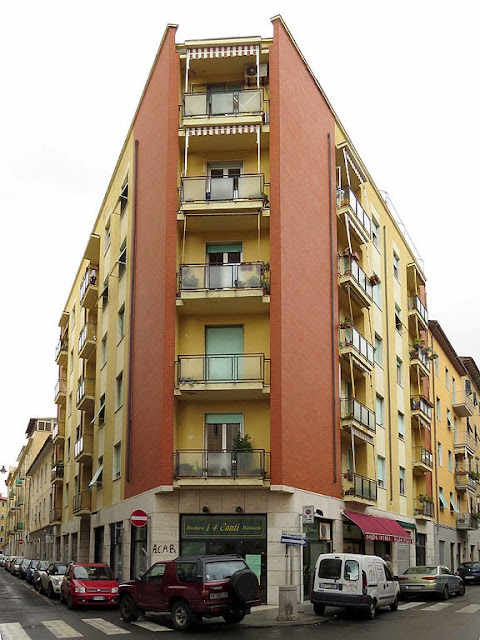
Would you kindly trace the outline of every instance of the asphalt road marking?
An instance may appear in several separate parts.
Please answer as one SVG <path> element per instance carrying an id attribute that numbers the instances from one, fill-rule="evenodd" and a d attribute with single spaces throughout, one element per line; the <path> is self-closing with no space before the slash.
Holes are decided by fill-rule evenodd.
<path id="1" fill-rule="evenodd" d="M 422 610 L 429 611 L 440 611 L 448 607 L 452 606 L 453 603 L 444 602 L 440 602 L 428 607 L 422 608 Z"/>
<path id="2" fill-rule="evenodd" d="M 5 623 L 0 625 L 0 636 L 1 640 L 31 640 L 30 636 L 23 630 L 20 623 Z"/>
<path id="3" fill-rule="evenodd" d="M 423 602 L 409 602 L 399 605 L 398 609 L 401 610 L 406 610 L 417 607 L 421 605 L 425 605 L 427 603 Z"/>
<path id="4" fill-rule="evenodd" d="M 160 625 L 150 621 L 144 621 L 140 622 L 132 622 L 132 625 L 133 624 L 144 629 L 149 630 L 154 632 L 165 631 L 173 631 L 173 629 Z"/>
<path id="5" fill-rule="evenodd" d="M 88 619 L 82 619 L 82 621 L 88 624 L 101 631 L 107 635 L 124 634 L 130 634 L 130 631 L 117 626 L 101 618 L 90 618 Z"/>
<path id="6" fill-rule="evenodd" d="M 470 604 L 456 611 L 458 613 L 475 613 L 479 611 L 480 609 L 480 605 L 474 604 Z"/>
<path id="7" fill-rule="evenodd" d="M 57 638 L 62 639 L 83 637 L 83 635 L 74 629 L 69 625 L 65 622 L 61 620 L 52 620 L 50 621 L 42 621 L 42 624 Z"/>

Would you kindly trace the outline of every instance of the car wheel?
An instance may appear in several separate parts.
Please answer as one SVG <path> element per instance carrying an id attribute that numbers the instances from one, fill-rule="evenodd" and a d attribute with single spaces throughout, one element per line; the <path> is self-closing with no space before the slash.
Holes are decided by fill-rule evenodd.
<path id="1" fill-rule="evenodd" d="M 322 604 L 314 604 L 314 613 L 317 615 L 323 615 L 325 611 L 326 605 Z"/>
<path id="2" fill-rule="evenodd" d="M 223 617 L 226 623 L 231 624 L 235 624 L 240 622 L 244 619 L 245 615 L 244 613 L 238 613 L 236 614 L 228 614 L 224 616 Z"/>
<path id="3" fill-rule="evenodd" d="M 444 600 L 448 600 L 450 595 L 448 585 L 445 585 L 443 590 L 442 593 L 442 599 Z"/>
<path id="4" fill-rule="evenodd" d="M 180 631 L 184 631 L 188 630 L 191 626 L 193 622 L 193 616 L 190 605 L 184 600 L 180 600 L 175 602 L 171 610 L 173 624 L 176 629 Z"/>
<path id="5" fill-rule="evenodd" d="M 399 599 L 398 594 L 395 598 L 395 599 L 390 605 L 391 612 L 392 611 L 397 611 L 399 604 Z"/>
<path id="6" fill-rule="evenodd" d="M 128 594 L 121 596 L 120 605 L 120 612 L 122 619 L 126 622 L 133 622 L 137 620 L 139 616 L 139 612 L 135 605 L 133 598 Z"/>
<path id="7" fill-rule="evenodd" d="M 465 594 L 465 584 L 462 582 L 460 585 L 458 590 L 457 593 L 458 596 L 464 596 Z"/>
<path id="8" fill-rule="evenodd" d="M 229 584 L 230 589 L 240 601 L 244 602 L 256 599 L 258 591 L 258 579 L 255 573 L 249 569 L 244 569 L 237 571 L 231 576 Z"/>
<path id="9" fill-rule="evenodd" d="M 76 607 L 75 606 L 72 599 L 70 594 L 69 594 L 66 601 L 67 608 L 70 610 L 72 610 Z"/>
<path id="10" fill-rule="evenodd" d="M 48 586 L 47 590 L 47 594 L 50 599 L 53 599 L 55 596 L 54 590 L 53 589 L 51 583 L 49 583 Z"/>
<path id="11" fill-rule="evenodd" d="M 366 617 L 369 619 L 374 619 L 376 614 L 376 602 L 374 601 L 372 601 L 367 610 Z"/>

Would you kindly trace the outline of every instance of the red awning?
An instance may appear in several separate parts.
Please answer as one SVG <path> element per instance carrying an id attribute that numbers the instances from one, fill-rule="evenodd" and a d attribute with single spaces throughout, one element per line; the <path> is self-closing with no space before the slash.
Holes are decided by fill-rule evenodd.
<path id="1" fill-rule="evenodd" d="M 412 539 L 410 535 L 396 520 L 367 515 L 345 510 L 344 515 L 361 529 L 365 539 L 393 542 L 412 544 Z"/>

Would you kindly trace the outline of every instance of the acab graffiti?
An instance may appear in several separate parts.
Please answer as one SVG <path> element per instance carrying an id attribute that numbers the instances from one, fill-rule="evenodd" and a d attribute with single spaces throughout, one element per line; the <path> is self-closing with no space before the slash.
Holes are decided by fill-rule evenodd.
<path id="1" fill-rule="evenodd" d="M 177 554 L 176 545 L 174 544 L 162 543 L 158 543 L 160 544 L 153 544 L 152 551 L 153 554 Z"/>

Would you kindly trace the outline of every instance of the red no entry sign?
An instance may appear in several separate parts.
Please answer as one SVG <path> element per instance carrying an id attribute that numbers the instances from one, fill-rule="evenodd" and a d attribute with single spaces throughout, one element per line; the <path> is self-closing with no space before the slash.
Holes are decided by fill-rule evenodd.
<path id="1" fill-rule="evenodd" d="M 142 527 L 146 525 L 148 521 L 148 517 L 146 513 L 142 510 L 136 510 L 131 514 L 130 519 L 130 521 L 132 525 L 138 527 Z"/>

